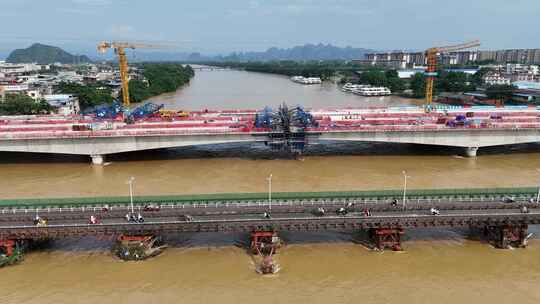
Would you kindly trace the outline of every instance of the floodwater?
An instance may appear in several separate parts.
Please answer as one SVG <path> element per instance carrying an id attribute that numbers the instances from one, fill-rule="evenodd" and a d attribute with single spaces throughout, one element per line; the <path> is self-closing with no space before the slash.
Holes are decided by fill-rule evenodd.
<path id="1" fill-rule="evenodd" d="M 254 260 L 236 245 L 247 237 L 241 234 L 200 234 L 173 236 L 167 242 L 172 245 L 162 255 L 144 262 L 121 262 L 109 254 L 110 241 L 90 239 L 56 241 L 48 249 L 28 254 L 21 265 L 0 269 L 0 303 L 220 303 L 225 304 L 255 302 L 260 303 L 392 303 L 539 303 L 540 291 L 536 285 L 540 278 L 540 240 L 534 238 L 527 249 L 498 250 L 483 242 L 470 238 L 466 229 L 429 229 L 408 231 L 404 252 L 373 252 L 354 242 L 355 235 L 339 233 L 283 233 L 287 245 L 275 256 L 282 269 L 276 276 L 261 276 L 256 273 Z M 332 143 L 312 145 L 301 159 L 288 159 L 284 156 L 277 157 L 263 146 L 247 144 L 196 147 L 122 154 L 109 157 L 110 164 L 102 167 L 91 165 L 86 157 L 31 155 L 0 153 L 0 195 L 4 198 L 127 195 L 126 179 L 135 176 L 135 195 L 229 192 L 266 192 L 266 176 L 273 174 L 273 191 L 302 191 L 396 189 L 402 188 L 402 171 L 407 170 L 409 188 L 443 188 L 536 186 L 540 183 L 540 148 L 537 144 L 516 146 L 509 149 L 497 148 L 481 149 L 477 158 L 462 158 L 456 149 L 403 145 Z M 233 71 L 198 72 L 192 84 L 175 93 L 158 97 L 154 101 L 165 102 L 170 107 L 189 109 L 212 108 L 259 108 L 284 102 L 314 107 L 364 106 L 371 104 L 409 104 L 415 101 L 392 97 L 373 100 L 342 93 L 331 84 L 309 87 L 299 85 L 279 76 Z M 532 227 L 532 233 L 540 234 L 538 227 Z"/>

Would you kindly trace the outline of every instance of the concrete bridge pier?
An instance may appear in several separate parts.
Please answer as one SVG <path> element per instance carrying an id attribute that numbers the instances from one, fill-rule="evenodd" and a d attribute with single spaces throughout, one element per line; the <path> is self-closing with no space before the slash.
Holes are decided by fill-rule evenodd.
<path id="1" fill-rule="evenodd" d="M 165 245 L 156 245 L 156 242 L 160 239 L 152 235 L 137 236 L 125 235 L 120 235 L 117 239 L 115 244 L 112 249 L 113 254 L 119 258 L 126 261 L 135 260 L 142 260 L 159 255 L 167 246 Z"/>
<path id="2" fill-rule="evenodd" d="M 23 254 L 22 250 L 18 245 L 17 241 L 9 239 L 7 240 L 0 240 L 0 267 L 5 266 L 12 265 L 19 262 L 23 259 Z"/>
<path id="3" fill-rule="evenodd" d="M 105 160 L 105 155 L 99 154 L 95 154 L 91 155 L 92 164 L 95 165 L 103 165 Z"/>
<path id="4" fill-rule="evenodd" d="M 465 149 L 465 156 L 470 157 L 475 157 L 477 156 L 477 152 L 479 148 L 477 147 L 468 147 L 466 148 Z"/>
<path id="5" fill-rule="evenodd" d="M 489 242 L 493 244 L 496 247 L 501 249 L 516 248 L 525 248 L 527 244 L 527 240 L 531 236 L 527 234 L 528 225 L 524 224 L 525 225 L 508 225 L 486 226 L 484 228 L 484 234 Z"/>
<path id="6" fill-rule="evenodd" d="M 396 227 L 398 228 L 373 228 L 369 229 L 369 237 L 373 243 L 376 249 L 381 250 L 381 251 L 388 248 L 394 251 L 401 251 L 402 249 L 401 242 L 401 238 L 404 233 L 403 228 Z"/>
<path id="7" fill-rule="evenodd" d="M 272 254 L 277 252 L 277 250 L 281 245 L 281 241 L 276 231 L 252 231 L 251 236 L 250 249 L 253 255 L 262 254 Z"/>

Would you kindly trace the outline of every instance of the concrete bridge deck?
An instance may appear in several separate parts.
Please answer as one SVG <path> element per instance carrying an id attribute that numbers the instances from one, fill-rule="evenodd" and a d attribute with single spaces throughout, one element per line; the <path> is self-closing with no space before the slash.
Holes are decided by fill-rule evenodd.
<path id="1" fill-rule="evenodd" d="M 254 123 L 256 110 L 212 111 L 192 112 L 189 117 L 183 117 L 165 120 L 155 117 L 128 124 L 121 121 L 98 121 L 90 117 L 0 117 L 0 151 L 75 154 L 92 156 L 95 163 L 102 163 L 104 155 L 133 151 L 201 145 L 247 142 L 268 142 L 277 131 L 264 128 L 257 128 Z M 463 147 L 467 156 L 475 156 L 479 147 L 540 142 L 540 111 L 536 108 L 451 108 L 427 113 L 420 108 L 397 108 L 313 110 L 311 112 L 318 125 L 307 127 L 302 131 L 312 141 L 350 141 L 400 143 Z"/>

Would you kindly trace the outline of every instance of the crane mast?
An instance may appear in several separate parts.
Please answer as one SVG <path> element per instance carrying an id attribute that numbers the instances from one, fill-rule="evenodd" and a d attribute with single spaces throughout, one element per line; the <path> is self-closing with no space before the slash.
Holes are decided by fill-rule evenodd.
<path id="1" fill-rule="evenodd" d="M 426 106 L 430 107 L 433 100 L 433 92 L 434 80 L 437 75 L 437 58 L 438 54 L 443 53 L 451 52 L 480 46 L 480 40 L 475 40 L 470 42 L 465 43 L 451 46 L 429 48 L 425 53 L 427 63 L 426 76 Z"/>
<path id="2" fill-rule="evenodd" d="M 121 42 L 102 42 L 96 46 L 99 53 L 104 53 L 110 48 L 114 49 L 115 54 L 118 56 L 119 62 L 120 75 L 122 84 L 122 95 L 123 103 L 126 107 L 130 105 L 129 90 L 129 83 L 128 66 L 125 49 L 128 48 L 132 49 L 141 48 L 159 48 L 162 46 L 154 45 L 137 43 Z"/>

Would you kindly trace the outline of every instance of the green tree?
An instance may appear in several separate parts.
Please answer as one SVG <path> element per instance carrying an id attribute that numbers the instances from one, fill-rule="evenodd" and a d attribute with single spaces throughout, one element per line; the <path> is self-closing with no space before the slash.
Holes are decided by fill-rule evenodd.
<path id="1" fill-rule="evenodd" d="M 421 73 L 417 73 L 412 76 L 410 83 L 410 89 L 412 90 L 414 98 L 425 98 L 426 82 L 424 75 Z"/>
<path id="2" fill-rule="evenodd" d="M 59 93 L 67 94 L 71 94 L 78 97 L 81 109 L 83 109 L 101 104 L 107 103 L 112 103 L 113 101 L 112 93 L 111 89 L 106 87 L 101 84 L 94 84 L 84 85 L 76 83 L 61 82 L 56 88 Z"/>
<path id="3" fill-rule="evenodd" d="M 512 85 L 493 85 L 486 88 L 486 94 L 488 98 L 502 101 L 503 103 L 507 101 L 512 99 L 513 94 L 514 94 L 517 87 L 516 87 Z"/>
<path id="4" fill-rule="evenodd" d="M 397 70 L 388 70 L 386 71 L 385 72 L 385 76 L 387 80 L 385 86 L 389 88 L 392 92 L 401 92 L 405 90 L 406 86 L 405 81 L 399 77 Z"/>
<path id="5" fill-rule="evenodd" d="M 367 71 L 361 72 L 360 81 L 363 84 L 368 84 L 374 86 L 386 86 L 387 82 L 387 78 L 384 71 L 374 70 L 371 70 Z"/>
<path id="6" fill-rule="evenodd" d="M 469 89 L 468 80 L 467 74 L 460 72 L 447 72 L 441 71 L 438 78 L 437 85 L 439 91 L 450 92 L 464 92 Z"/>
<path id="7" fill-rule="evenodd" d="M 23 115 L 42 114 L 46 114 L 50 113 L 54 109 L 48 103 L 42 100 L 36 102 L 30 97 L 26 95 L 22 94 L 7 94 L 4 102 L 0 104 L 0 115 Z"/>
<path id="8" fill-rule="evenodd" d="M 184 66 L 180 64 L 172 63 L 148 63 L 140 65 L 143 70 L 143 75 L 148 82 L 148 84 L 139 80 L 131 80 L 129 83 L 129 88 L 130 98 L 132 102 L 141 102 L 150 97 L 169 92 L 174 92 L 180 87 L 190 82 L 190 80 L 194 75 L 194 70 L 189 66 Z"/>
<path id="9" fill-rule="evenodd" d="M 136 103 L 137 103 L 141 102 L 150 97 L 151 97 L 149 90 L 149 88 L 147 84 L 139 80 L 130 80 L 129 83 L 129 91 L 130 101 Z M 120 98 L 122 98 L 121 95 Z"/>

